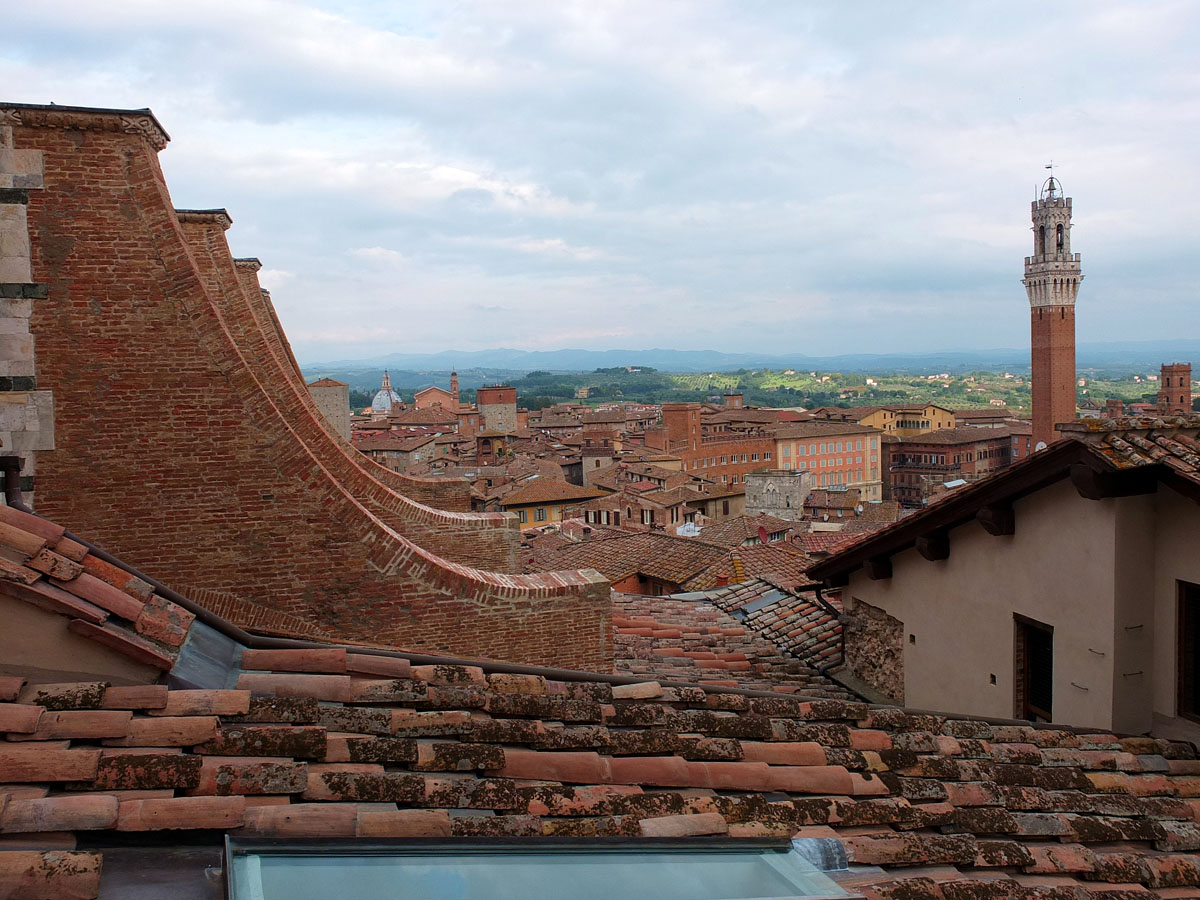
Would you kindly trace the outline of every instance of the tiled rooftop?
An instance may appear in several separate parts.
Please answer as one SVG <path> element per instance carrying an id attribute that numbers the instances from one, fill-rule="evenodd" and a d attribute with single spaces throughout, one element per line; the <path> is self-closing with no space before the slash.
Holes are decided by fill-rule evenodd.
<path id="1" fill-rule="evenodd" d="M 574 560 L 573 566 L 596 569 L 612 582 L 636 573 L 680 585 L 726 557 L 727 549 L 695 539 L 683 538 L 656 532 L 638 532 L 598 541 L 592 540 L 560 547 L 540 563 L 549 571 L 559 568 L 565 560 Z"/>
<path id="2" fill-rule="evenodd" d="M 1060 427 L 1063 434 L 1086 443 L 1118 468 L 1160 464 L 1168 467 L 1182 477 L 1200 484 L 1200 416 L 1150 419 L 1102 419 L 1082 420 Z"/>
<path id="3" fill-rule="evenodd" d="M 1197 759 L 1192 745 L 975 722 L 842 701 L 712 693 L 704 689 L 557 681 L 536 675 L 509 675 L 466 666 L 425 666 L 331 649 L 245 651 L 236 689 L 174 691 L 162 686 L 27 685 L 20 678 L 3 680 L 3 728 L 10 740 L 0 748 L 0 776 L 5 805 L 0 831 L 30 850 L 0 852 L 0 876 L 7 884 L 36 877 L 43 893 L 12 893 L 8 896 L 95 897 L 103 850 L 74 849 L 85 838 L 169 830 L 179 836 L 216 831 L 251 837 L 359 838 L 636 835 L 827 836 L 841 839 L 860 889 L 871 898 L 1048 897 L 1193 897 L 1200 878 Z"/>
<path id="4" fill-rule="evenodd" d="M 173 689 L 163 684 L 52 683 L 0 666 L 0 895 L 13 898 L 96 898 L 107 846 L 125 837 L 167 831 L 172 842 L 213 840 L 214 832 L 250 837 L 380 839 L 407 837 L 693 835 L 833 837 L 841 841 L 852 867 L 840 877 L 872 900 L 988 898 L 1176 898 L 1200 894 L 1200 764 L 1193 745 L 1154 739 L 975 721 L 851 702 L 645 681 L 618 684 L 605 675 L 529 670 L 516 674 L 491 665 L 416 664 L 401 655 L 330 645 L 291 649 L 235 649 L 225 688 Z M 114 651 L 178 670 L 197 632 L 186 610 L 166 602 L 122 567 L 102 562 L 52 524 L 10 509 L 0 513 L 5 595 L 50 609 Z M 698 638 L 735 638 L 730 616 L 763 612 L 748 584 L 728 592 L 729 614 L 715 615 Z"/>
<path id="5" fill-rule="evenodd" d="M 154 670 L 170 670 L 194 618 L 193 614 L 155 593 L 152 586 L 89 552 L 86 546 L 65 536 L 65 529 L 46 520 L 0 504 L 0 595 L 65 617 L 66 631 L 97 643 Z M 0 672 L 11 661 L 0 659 Z"/>
<path id="6" fill-rule="evenodd" d="M 732 517 L 725 520 L 711 523 L 703 527 L 701 534 L 703 540 L 728 546 L 740 546 L 744 541 L 759 538 L 759 528 L 765 528 L 768 535 L 788 531 L 796 527 L 796 523 L 765 514 L 754 516 L 745 515 Z"/>

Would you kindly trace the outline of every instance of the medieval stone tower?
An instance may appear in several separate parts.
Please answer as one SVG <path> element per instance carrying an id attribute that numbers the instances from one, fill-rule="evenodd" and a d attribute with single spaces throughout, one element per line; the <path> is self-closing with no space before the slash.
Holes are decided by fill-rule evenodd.
<path id="1" fill-rule="evenodd" d="M 1157 397 L 1158 413 L 1166 415 L 1188 415 L 1192 412 L 1191 363 L 1174 363 L 1161 365 L 1160 387 Z"/>
<path id="2" fill-rule="evenodd" d="M 1071 229 L 1072 199 L 1064 196 L 1060 182 L 1052 175 L 1042 187 L 1039 198 L 1032 203 L 1034 255 L 1025 258 L 1025 284 L 1031 308 L 1033 427 L 1032 435 L 1035 446 L 1048 445 L 1058 439 L 1055 423 L 1074 421 L 1076 416 L 1075 303 L 1082 276 L 1079 253 L 1071 253 L 1070 233 Z"/>

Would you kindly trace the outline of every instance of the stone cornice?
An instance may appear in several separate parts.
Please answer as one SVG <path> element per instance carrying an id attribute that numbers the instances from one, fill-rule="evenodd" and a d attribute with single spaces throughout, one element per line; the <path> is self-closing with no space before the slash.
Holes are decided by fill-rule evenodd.
<path id="1" fill-rule="evenodd" d="M 262 268 L 262 264 L 259 259 L 251 257 L 252 258 L 234 258 L 234 264 L 239 269 L 246 269 L 256 273 Z"/>
<path id="2" fill-rule="evenodd" d="M 97 131 L 143 136 L 156 151 L 164 149 L 170 138 L 150 109 L 130 110 L 31 104 L 0 103 L 0 125 L 19 127 L 50 128 L 66 130 Z"/>
<path id="3" fill-rule="evenodd" d="M 228 230 L 232 224 L 232 218 L 224 208 L 215 208 L 213 209 L 176 209 L 175 212 L 180 223 L 185 224 L 218 225 L 224 230 Z"/>

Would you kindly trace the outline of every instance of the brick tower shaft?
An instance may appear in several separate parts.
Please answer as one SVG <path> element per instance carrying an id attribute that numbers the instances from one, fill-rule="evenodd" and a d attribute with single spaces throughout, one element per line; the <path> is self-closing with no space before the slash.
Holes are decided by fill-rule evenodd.
<path id="1" fill-rule="evenodd" d="M 1070 250 L 1072 199 L 1064 196 L 1058 180 L 1051 176 L 1042 188 L 1040 199 L 1033 202 L 1031 210 L 1034 254 L 1025 258 L 1025 284 L 1031 309 L 1031 354 L 1033 409 L 1032 437 L 1035 445 L 1049 445 L 1058 439 L 1055 424 L 1076 419 L 1075 302 L 1082 278 L 1080 256 Z"/>

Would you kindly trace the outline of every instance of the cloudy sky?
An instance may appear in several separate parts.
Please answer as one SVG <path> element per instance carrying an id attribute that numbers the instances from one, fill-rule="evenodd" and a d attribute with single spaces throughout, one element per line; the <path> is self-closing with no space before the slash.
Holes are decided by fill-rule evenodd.
<path id="1" fill-rule="evenodd" d="M 1073 237 L 1087 276 L 1078 305 L 1080 341 L 1200 337 L 1196 240 L 1200 230 L 1200 5 L 1190 2 L 894 2 L 513 0 L 509 2 L 166 0 L 0 2 L 8 37 L 0 48 L 0 100 L 153 109 L 174 140 L 160 156 L 176 206 L 229 208 L 234 253 L 258 256 L 292 344 L 307 361 L 448 349 L 671 348 L 827 353 L 1024 346 L 1029 338 L 1021 259 L 1029 250 L 1029 201 L 1050 159 L 1077 207 Z"/>

